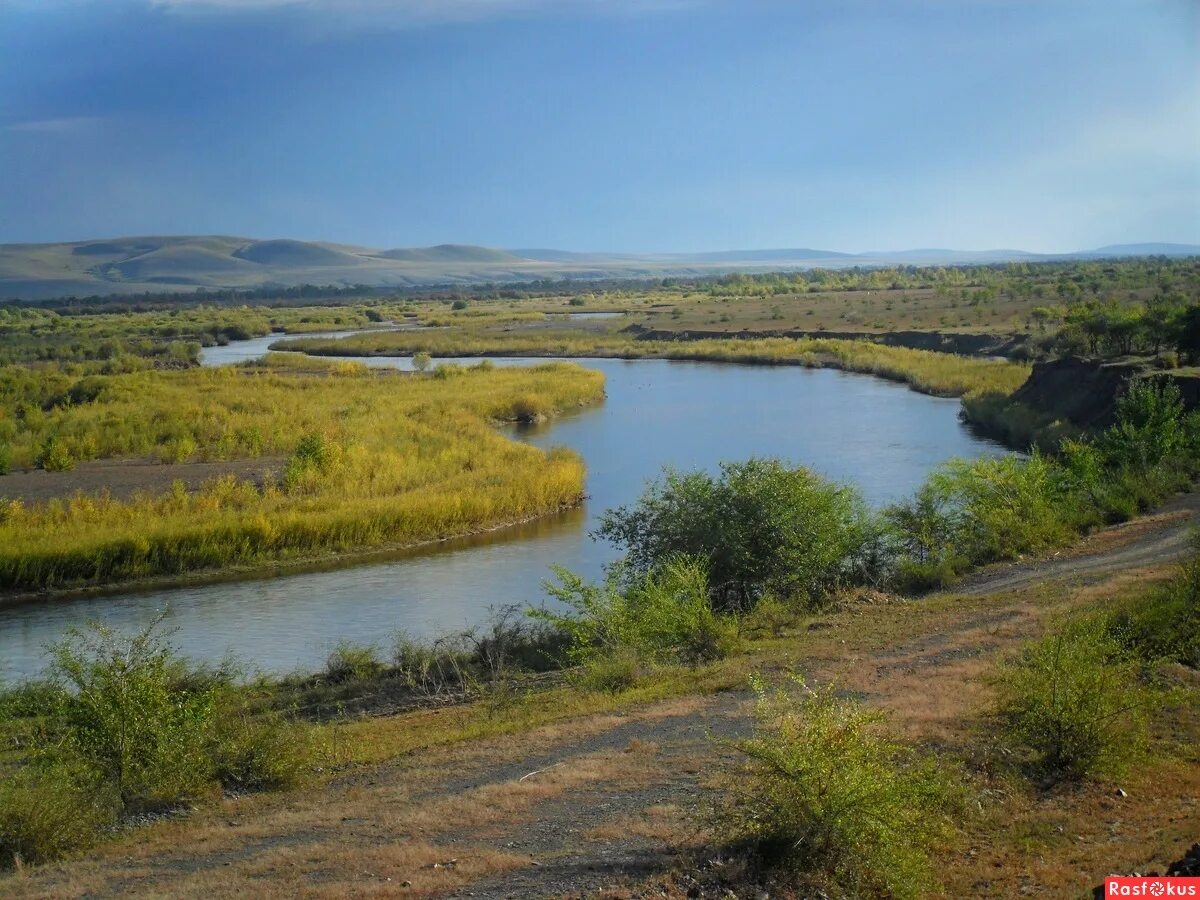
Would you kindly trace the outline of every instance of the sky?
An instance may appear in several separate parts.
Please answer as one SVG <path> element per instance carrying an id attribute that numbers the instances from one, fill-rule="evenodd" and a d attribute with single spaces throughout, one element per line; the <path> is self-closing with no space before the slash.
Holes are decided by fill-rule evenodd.
<path id="1" fill-rule="evenodd" d="M 41 242 L 142 234 L 220 234 L 324 240 L 379 247 L 472 243 L 498 247 L 647 252 L 802 247 L 858 252 L 933 247 L 1061 252 L 1123 242 L 1200 242 L 1200 4 L 1195 0 L 340 0 L 0 0 L 0 242 Z"/>

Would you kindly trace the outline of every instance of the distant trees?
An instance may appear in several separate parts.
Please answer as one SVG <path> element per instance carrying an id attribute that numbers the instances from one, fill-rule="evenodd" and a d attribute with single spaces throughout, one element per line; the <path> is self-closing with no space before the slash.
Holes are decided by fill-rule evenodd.
<path id="1" fill-rule="evenodd" d="M 1062 317 L 1063 325 L 1056 339 L 1058 349 L 1069 352 L 1085 352 L 1092 355 L 1128 355 L 1138 352 L 1158 354 L 1167 349 L 1191 354 L 1200 349 L 1200 304 L 1188 301 L 1181 293 L 1158 294 L 1144 305 L 1122 305 L 1112 301 L 1091 301 L 1070 306 Z M 1030 316 L 1036 321 L 1044 321 L 1049 317 L 1046 308 L 1037 308 Z"/>

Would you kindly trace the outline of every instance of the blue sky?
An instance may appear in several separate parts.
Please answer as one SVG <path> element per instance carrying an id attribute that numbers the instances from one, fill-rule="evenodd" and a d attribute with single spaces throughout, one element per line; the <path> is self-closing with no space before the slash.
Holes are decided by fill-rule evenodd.
<path id="1" fill-rule="evenodd" d="M 1200 13 L 1194 0 L 843 0 L 829 3 L 738 0 L 0 0 L 0 242 L 68 240 L 130 234 L 212 233 L 328 240 L 388 247 L 452 242 L 605 251 L 671 251 L 803 246 L 853 251 L 930 247 L 1070 250 L 1130 240 L 1200 241 Z"/>

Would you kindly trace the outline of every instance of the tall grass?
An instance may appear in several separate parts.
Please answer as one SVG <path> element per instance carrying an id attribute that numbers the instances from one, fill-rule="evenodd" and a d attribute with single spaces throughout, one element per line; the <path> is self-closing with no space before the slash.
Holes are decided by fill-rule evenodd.
<path id="1" fill-rule="evenodd" d="M 29 506 L 13 500 L 0 505 L 0 588 L 12 590 L 99 583 L 438 539 L 540 515 L 579 501 L 585 469 L 577 455 L 564 450 L 544 451 L 503 438 L 489 423 L 516 417 L 531 396 L 544 414 L 595 401 L 603 395 L 603 375 L 563 363 L 522 370 L 460 371 L 441 379 L 356 371 L 309 373 L 230 369 L 112 376 L 95 403 L 51 409 L 36 427 L 16 433 L 27 453 L 41 433 L 83 457 L 152 453 L 200 460 L 279 454 L 289 456 L 281 479 L 260 486 L 228 477 L 215 479 L 193 494 L 179 484 L 167 494 L 119 501 L 105 495 L 75 497 Z"/>
<path id="2" fill-rule="evenodd" d="M 641 358 L 661 358 L 837 368 L 901 381 L 922 392 L 942 396 L 959 396 L 972 392 L 998 391 L 1010 394 L 1029 377 L 1029 365 L 887 346 L 864 341 L 777 338 L 682 341 L 638 341 L 620 334 L 554 330 L 518 332 L 492 332 L 462 329 L 437 332 L 398 332 L 358 335 L 338 340 L 303 339 L 278 343 L 274 347 L 319 355 L 348 356 L 399 355 L 421 352 L 443 357 L 488 355 Z"/>

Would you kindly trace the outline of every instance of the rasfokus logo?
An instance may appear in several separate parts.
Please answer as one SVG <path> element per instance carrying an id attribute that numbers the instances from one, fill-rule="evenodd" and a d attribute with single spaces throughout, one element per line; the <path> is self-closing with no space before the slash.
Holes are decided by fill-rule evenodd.
<path id="1" fill-rule="evenodd" d="M 1157 898 L 1186 898 L 1191 897 L 1200 898 L 1200 877 L 1173 877 L 1141 876 L 1123 877 L 1111 876 L 1105 879 L 1104 896 L 1113 898 L 1124 897 Z"/>

